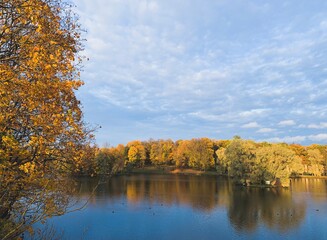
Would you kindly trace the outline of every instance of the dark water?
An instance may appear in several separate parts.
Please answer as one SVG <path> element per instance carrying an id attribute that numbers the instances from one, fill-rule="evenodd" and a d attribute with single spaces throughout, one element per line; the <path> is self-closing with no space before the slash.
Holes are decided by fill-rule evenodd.
<path id="1" fill-rule="evenodd" d="M 82 202 L 89 198 L 89 203 L 85 209 L 54 218 L 49 221 L 57 231 L 62 232 L 64 239 L 175 239 L 275 239 L 327 239 L 327 181 L 322 179 L 301 179 L 293 180 L 290 189 L 270 189 L 248 188 L 234 186 L 228 179 L 211 176 L 153 175 L 133 175 L 131 176 L 118 176 L 113 178 L 108 182 L 99 185 L 96 192 L 90 197 L 91 192 L 98 182 L 96 179 L 81 179 L 77 186 L 78 192 L 75 196 Z"/>

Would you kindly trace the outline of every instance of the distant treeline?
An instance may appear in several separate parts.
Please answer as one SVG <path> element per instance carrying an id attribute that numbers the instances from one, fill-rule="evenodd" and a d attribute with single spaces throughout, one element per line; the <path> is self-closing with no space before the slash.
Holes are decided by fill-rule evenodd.
<path id="1" fill-rule="evenodd" d="M 250 140 L 244 140 L 237 136 L 230 140 L 215 140 L 207 138 L 199 138 L 188 140 L 177 140 L 179 141 L 165 140 L 131 141 L 126 146 L 121 144 L 115 147 L 97 148 L 90 148 L 92 158 L 85 158 L 79 166 L 78 172 L 82 174 L 93 175 L 110 175 L 119 172 L 128 171 L 134 168 L 141 168 L 147 166 L 173 166 L 177 168 L 189 168 L 206 171 L 209 170 L 216 171 L 220 174 L 232 177 L 238 182 L 244 184 L 248 183 L 255 184 L 261 184 L 278 180 L 285 186 L 287 186 L 289 177 L 302 175 L 321 176 L 325 176 L 327 171 L 327 145 L 319 145 L 315 144 L 308 146 L 304 146 L 297 144 L 258 142 Z"/>

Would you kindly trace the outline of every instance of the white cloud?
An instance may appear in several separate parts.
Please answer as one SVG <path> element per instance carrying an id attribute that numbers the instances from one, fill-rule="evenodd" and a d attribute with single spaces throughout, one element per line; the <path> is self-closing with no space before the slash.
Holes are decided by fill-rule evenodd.
<path id="1" fill-rule="evenodd" d="M 315 129 L 322 129 L 327 128 L 327 122 L 322 122 L 319 124 L 310 124 L 309 123 L 308 128 Z"/>
<path id="2" fill-rule="evenodd" d="M 113 0 L 76 0 L 81 17 L 82 27 L 87 29 L 85 48 L 85 55 L 91 59 L 85 63 L 85 71 L 81 74 L 86 84 L 82 92 L 88 94 L 84 101 L 105 105 L 108 110 L 99 111 L 98 116 L 106 115 L 110 119 L 110 107 L 114 106 L 122 111 L 129 111 L 155 113 L 155 117 L 147 115 L 139 122 L 157 124 L 164 130 L 168 123 L 162 123 L 159 119 L 168 119 L 173 115 L 174 121 L 184 123 L 185 127 L 203 129 L 203 121 L 213 129 L 218 124 L 221 129 L 232 124 L 234 133 L 241 132 L 247 135 L 272 132 L 278 127 L 279 140 L 292 140 L 313 141 L 314 137 L 303 139 L 302 135 L 310 135 L 310 129 L 326 129 L 327 103 L 326 72 L 326 42 L 327 8 L 314 8 L 325 3 L 321 0 L 314 6 L 309 2 L 302 4 L 309 7 L 292 11 L 290 7 L 285 8 L 276 3 L 245 3 L 238 1 L 232 4 L 228 1 L 196 1 L 192 4 L 185 0 L 177 1 L 170 0 L 164 1 L 140 0 L 121 1 Z M 307 123 L 308 119 L 316 119 L 312 124 L 292 129 L 297 137 L 287 137 L 288 126 L 294 126 L 298 123 Z M 261 127 L 258 123 L 262 124 L 279 123 L 271 128 Z M 272 19 L 266 18 L 273 13 L 279 15 Z M 85 107 L 86 116 L 93 110 Z M 297 7 L 297 2 L 293 0 L 289 3 Z M 149 131 L 145 124 L 144 131 Z M 115 136 L 121 135 L 113 132 Z M 243 14 L 239 15 L 241 9 Z"/>
<path id="3" fill-rule="evenodd" d="M 280 143 L 280 142 L 293 143 L 298 143 L 303 142 L 308 138 L 305 136 L 287 136 L 283 137 L 278 137 L 270 138 L 262 140 L 263 141 L 271 142 L 275 142 Z"/>
<path id="4" fill-rule="evenodd" d="M 307 137 L 312 141 L 320 142 L 323 141 L 327 141 L 327 134 L 319 134 L 315 135 L 311 135 Z"/>
<path id="5" fill-rule="evenodd" d="M 204 112 L 194 112 L 187 114 L 190 116 L 194 116 L 201 119 L 209 121 L 216 121 L 220 119 L 221 119 L 221 117 L 217 115 L 202 113 Z"/>
<path id="6" fill-rule="evenodd" d="M 292 126 L 296 124 L 294 120 L 284 120 L 282 121 L 281 121 L 277 124 L 280 126 Z"/>
<path id="7" fill-rule="evenodd" d="M 272 128 L 262 128 L 257 131 L 255 132 L 260 133 L 268 133 L 273 132 L 276 130 Z"/>
<path id="8" fill-rule="evenodd" d="M 242 117 L 248 118 L 247 117 L 263 116 L 261 115 L 268 114 L 266 113 L 270 110 L 265 108 L 261 108 L 259 109 L 254 109 L 247 111 L 243 111 L 238 114 Z"/>
<path id="9" fill-rule="evenodd" d="M 256 122 L 250 122 L 241 126 L 243 127 L 241 128 L 258 128 L 261 126 Z"/>

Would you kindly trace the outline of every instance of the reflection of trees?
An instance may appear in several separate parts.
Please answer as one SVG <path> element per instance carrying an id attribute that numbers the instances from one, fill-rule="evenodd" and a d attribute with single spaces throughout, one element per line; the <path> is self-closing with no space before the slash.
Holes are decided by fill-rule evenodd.
<path id="1" fill-rule="evenodd" d="M 274 188 L 267 188 L 263 189 L 259 188 L 247 188 L 235 187 L 230 196 L 229 207 L 229 217 L 231 222 L 236 229 L 240 231 L 244 230 L 251 231 L 255 230 L 259 223 L 264 223 L 269 229 L 276 229 L 280 231 L 286 231 L 299 225 L 305 215 L 305 204 L 301 203 L 295 203 L 292 199 L 291 193 L 288 189 Z"/>
<path id="2" fill-rule="evenodd" d="M 304 193 L 306 193 L 301 195 L 305 196 L 309 196 L 308 195 L 316 202 L 326 202 L 327 190 L 327 183 L 326 179 L 305 178 L 300 178 L 302 179 L 293 179 L 292 182 L 292 191 L 295 192 Z"/>
<path id="3" fill-rule="evenodd" d="M 297 227 L 305 216 L 305 203 L 293 201 L 292 197 L 293 185 L 300 190 L 301 183 L 292 184 L 292 192 L 288 189 L 270 188 L 246 188 L 232 185 L 229 180 L 212 176 L 192 176 L 170 175 L 134 175 L 130 176 L 117 176 L 104 183 L 99 185 L 90 203 L 105 204 L 109 201 L 113 202 L 125 197 L 130 204 L 137 204 L 142 202 L 146 202 L 150 204 L 158 204 L 171 205 L 175 204 L 191 206 L 194 209 L 204 211 L 211 211 L 218 206 L 225 206 L 228 210 L 228 216 L 235 229 L 239 231 L 254 231 L 259 224 L 264 224 L 269 228 L 284 231 Z M 95 178 L 91 181 L 87 179 L 80 182 L 79 191 L 79 196 L 84 197 L 88 196 L 98 182 Z M 323 185 L 326 191 L 326 185 Z"/>
<path id="4" fill-rule="evenodd" d="M 106 201 L 113 201 L 124 196 L 126 196 L 129 203 L 136 204 L 143 201 L 146 201 L 150 203 L 160 203 L 168 205 L 175 204 L 189 205 L 196 209 L 203 210 L 211 210 L 221 203 L 222 204 L 226 204 L 228 193 L 229 182 L 222 179 L 220 180 L 213 176 L 208 176 L 204 177 L 198 176 L 185 176 L 149 175 L 133 175 L 131 176 L 119 176 L 111 178 L 110 180 L 99 185 L 96 191 L 90 201 L 92 203 L 100 199 L 106 199 Z M 78 193 L 78 197 L 83 198 L 87 198 L 99 181 L 98 179 L 87 179 L 81 179 Z"/>

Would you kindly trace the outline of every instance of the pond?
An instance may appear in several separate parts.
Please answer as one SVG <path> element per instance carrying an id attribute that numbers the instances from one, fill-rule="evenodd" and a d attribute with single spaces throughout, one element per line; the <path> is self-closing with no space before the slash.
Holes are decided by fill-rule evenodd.
<path id="1" fill-rule="evenodd" d="M 116 176 L 98 186 L 95 192 L 91 194 L 99 179 L 89 178 L 79 179 L 77 184 L 78 192 L 75 197 L 82 202 L 88 200 L 89 202 L 86 207 L 79 211 L 74 211 L 59 217 L 55 217 L 48 221 L 57 231 L 62 233 L 61 238 L 66 239 L 143 239 L 186 239 L 306 239 L 327 239 L 327 179 L 293 179 L 289 189 L 263 188 L 248 188 L 233 185 L 231 181 L 223 177 L 211 176 L 165 175 L 146 175 L 139 174 L 127 176 Z"/>

